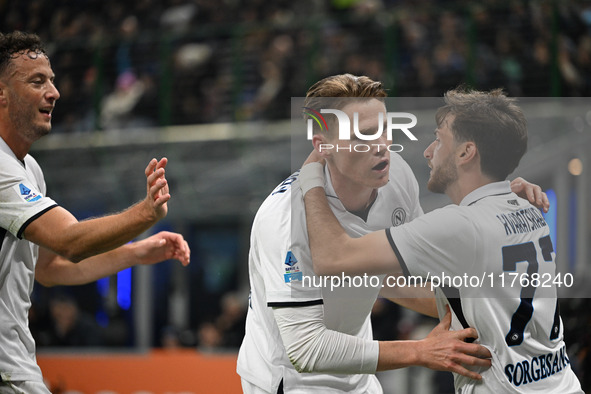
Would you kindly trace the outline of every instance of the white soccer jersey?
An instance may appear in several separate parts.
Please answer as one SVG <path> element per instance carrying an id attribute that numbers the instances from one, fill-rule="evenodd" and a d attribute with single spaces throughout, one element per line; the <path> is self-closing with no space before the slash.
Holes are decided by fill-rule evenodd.
<path id="1" fill-rule="evenodd" d="M 271 307 L 275 306 L 294 307 L 324 303 L 324 322 L 329 329 L 372 340 L 370 313 L 379 292 L 379 287 L 364 286 L 357 288 L 349 282 L 332 291 L 328 288 L 316 287 L 321 279 L 314 275 L 307 235 L 304 204 L 296 172 L 277 187 L 263 203 L 254 220 L 251 236 L 251 247 L 249 255 L 249 271 L 251 290 L 245 337 L 239 352 L 237 371 L 242 378 L 270 392 L 275 392 L 282 379 L 285 392 L 296 389 L 304 393 L 331 393 L 342 392 L 365 393 L 380 393 L 381 389 L 375 375 L 367 374 L 346 375 L 340 374 L 298 373 L 288 359 Z M 399 225 L 422 214 L 419 202 L 418 184 L 409 166 L 398 154 L 391 154 L 389 183 L 380 189 L 366 221 L 346 211 L 334 191 L 327 170 L 325 188 L 332 210 L 350 235 L 356 237 L 394 225 Z"/>
<path id="2" fill-rule="evenodd" d="M 557 290 L 552 280 L 543 281 L 535 285 L 522 288 L 519 281 L 512 282 L 513 277 L 536 278 L 525 274 L 537 274 L 542 278 L 556 278 L 554 255 L 548 227 L 539 210 L 512 193 L 508 181 L 485 185 L 466 196 L 459 206 L 452 205 L 434 211 L 404 226 L 385 230 L 406 275 L 443 279 L 447 276 L 449 281 L 437 291 L 439 313 L 442 317 L 444 303 L 449 303 L 453 311 L 452 330 L 475 327 L 479 337 L 477 342 L 487 347 L 492 354 L 492 368 L 478 371 L 483 377 L 482 381 L 476 381 L 454 374 L 456 391 L 461 394 L 478 393 L 582 393 L 581 387 L 571 367 L 563 339 L 563 330 L 557 306 Z"/>
<path id="3" fill-rule="evenodd" d="M 21 238 L 23 232 L 28 224 L 43 213 L 57 205 L 53 200 L 44 196 L 46 190 L 42 172 L 36 161 L 28 154 L 23 161 L 19 161 L 1 137 L 0 139 L 0 236 L 1 242 L 0 257 L 0 375 L 2 379 L 16 381 L 23 380 L 42 381 L 42 374 L 36 363 L 34 341 L 28 326 L 28 312 L 31 304 L 30 295 L 33 289 L 35 265 L 38 257 L 38 246 Z"/>

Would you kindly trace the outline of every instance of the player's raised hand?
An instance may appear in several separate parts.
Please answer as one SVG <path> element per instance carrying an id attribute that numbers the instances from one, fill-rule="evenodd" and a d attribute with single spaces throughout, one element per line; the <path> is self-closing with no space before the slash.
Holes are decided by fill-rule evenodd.
<path id="1" fill-rule="evenodd" d="M 531 183 L 520 177 L 518 177 L 511 181 L 511 187 L 512 191 L 520 197 L 528 200 L 531 204 L 547 213 L 550 206 L 549 201 L 545 192 L 543 192 L 541 187 L 535 184 Z"/>
<path id="2" fill-rule="evenodd" d="M 451 313 L 448 306 L 448 311 L 442 320 L 431 332 L 427 337 L 419 342 L 419 353 L 421 360 L 420 364 L 431 369 L 454 372 L 467 377 L 478 380 L 482 379 L 481 375 L 475 372 L 468 370 L 465 366 L 490 367 L 491 363 L 490 359 L 492 356 L 488 349 L 478 344 L 464 342 L 468 338 L 478 338 L 477 331 L 473 328 L 469 328 L 456 331 L 449 331 L 451 320 Z"/>
<path id="3" fill-rule="evenodd" d="M 170 198 L 169 189 L 165 174 L 165 168 L 167 164 L 167 158 L 163 158 L 160 160 L 152 159 L 146 168 L 145 173 L 147 180 L 147 195 L 145 201 L 157 220 L 164 218 L 167 214 L 168 210 L 167 203 Z"/>
<path id="4" fill-rule="evenodd" d="M 153 264 L 163 261 L 173 259 L 180 261 L 184 267 L 190 263 L 190 250 L 188 244 L 181 234 L 163 231 L 144 239 L 133 243 L 134 252 L 137 263 L 146 265 Z"/>

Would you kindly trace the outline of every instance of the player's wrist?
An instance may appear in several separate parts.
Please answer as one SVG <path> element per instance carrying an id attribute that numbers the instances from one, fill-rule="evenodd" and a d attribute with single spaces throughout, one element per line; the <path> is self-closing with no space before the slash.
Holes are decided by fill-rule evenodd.
<path id="1" fill-rule="evenodd" d="M 302 191 L 302 197 L 310 190 L 314 188 L 319 187 L 324 188 L 324 167 L 322 163 L 316 162 L 305 164 L 301 169 L 299 177 L 300 179 L 300 187 Z"/>
<path id="2" fill-rule="evenodd" d="M 152 225 L 159 221 L 159 216 L 153 201 L 151 201 L 151 197 L 147 196 L 145 199 L 132 206 L 132 209 L 136 209 L 138 213 L 140 222 L 144 224 Z"/>
<path id="3" fill-rule="evenodd" d="M 412 340 L 408 341 L 409 349 L 408 347 L 410 365 L 418 366 L 427 367 L 429 362 L 428 357 L 428 349 L 425 348 L 425 340 Z"/>

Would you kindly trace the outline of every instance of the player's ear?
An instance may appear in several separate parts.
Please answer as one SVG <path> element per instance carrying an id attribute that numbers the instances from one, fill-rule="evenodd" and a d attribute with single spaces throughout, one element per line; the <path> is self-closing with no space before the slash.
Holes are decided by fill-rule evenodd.
<path id="1" fill-rule="evenodd" d="M 469 142 L 464 142 L 458 146 L 457 153 L 457 157 L 460 164 L 466 164 L 475 159 L 478 155 L 478 150 L 476 144 L 471 141 L 467 141 Z"/>
<path id="2" fill-rule="evenodd" d="M 316 151 L 320 153 L 322 157 L 326 159 L 331 156 L 331 153 L 335 147 L 333 144 L 329 143 L 324 135 L 318 134 L 314 134 L 312 139 L 312 143 Z"/>

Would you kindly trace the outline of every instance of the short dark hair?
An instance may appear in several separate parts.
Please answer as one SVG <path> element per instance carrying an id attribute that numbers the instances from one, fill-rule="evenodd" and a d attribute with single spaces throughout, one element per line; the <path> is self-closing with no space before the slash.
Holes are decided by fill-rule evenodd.
<path id="1" fill-rule="evenodd" d="M 481 160 L 481 168 L 483 173 L 497 181 L 506 179 L 509 174 L 514 171 L 527 149 L 527 124 L 526 119 L 521 109 L 516 103 L 516 99 L 507 97 L 500 88 L 487 92 L 458 88 L 445 93 L 444 97 L 445 105 L 438 109 L 436 116 L 437 125 L 440 125 L 449 113 L 455 116 L 451 129 L 455 139 L 460 142 L 471 141 L 476 144 Z"/>
<path id="2" fill-rule="evenodd" d="M 387 93 L 381 82 L 373 80 L 366 76 L 357 76 L 347 73 L 327 77 L 317 82 L 309 88 L 306 94 L 306 98 L 304 102 L 304 107 L 311 108 L 317 111 L 322 108 L 341 109 L 349 103 L 353 102 L 355 98 L 363 99 L 374 98 L 383 101 L 387 97 Z M 314 132 L 321 130 L 314 125 Z M 304 115 L 305 119 L 309 116 Z"/>
<path id="3" fill-rule="evenodd" d="M 32 57 L 34 57 L 42 54 L 46 56 L 46 52 L 42 42 L 38 35 L 31 33 L 27 33 L 19 31 L 13 31 L 15 32 L 4 34 L 0 33 L 0 76 L 2 76 L 10 65 L 12 60 L 16 54 L 27 54 Z"/>

